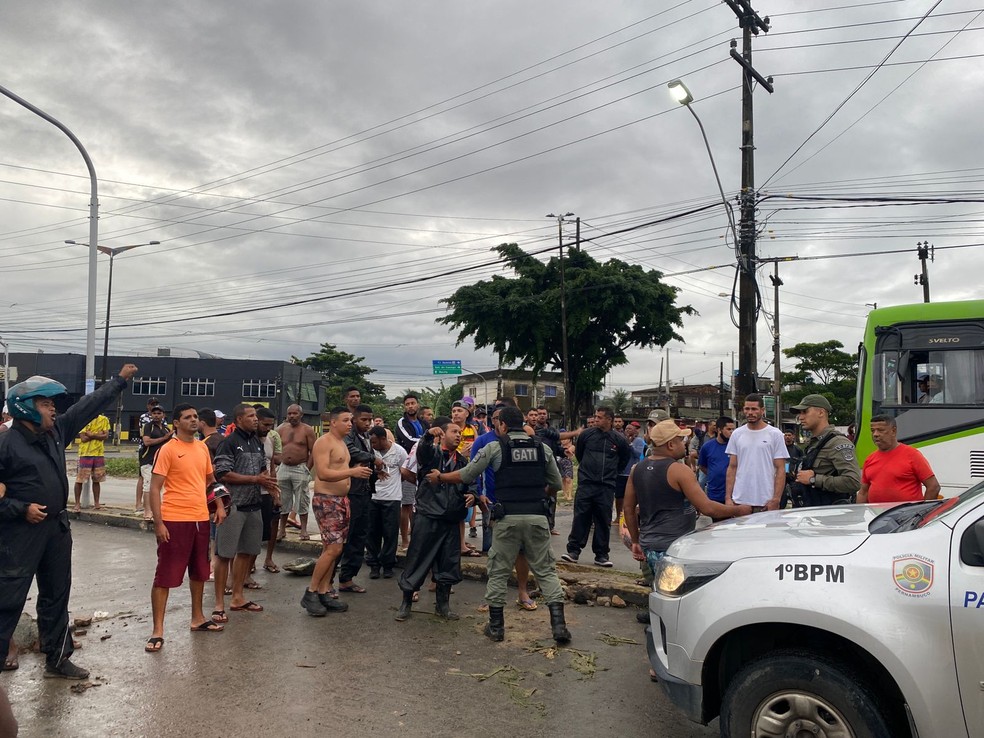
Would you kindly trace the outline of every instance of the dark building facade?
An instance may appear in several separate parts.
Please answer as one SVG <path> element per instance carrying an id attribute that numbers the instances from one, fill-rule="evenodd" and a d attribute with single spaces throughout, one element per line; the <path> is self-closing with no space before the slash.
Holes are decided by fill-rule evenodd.
<path id="1" fill-rule="evenodd" d="M 108 414 L 115 428 L 118 420 L 122 440 L 135 440 L 140 418 L 150 398 L 156 397 L 169 413 L 176 404 L 186 402 L 198 407 L 217 409 L 229 414 L 235 405 L 242 402 L 267 405 L 282 421 L 290 404 L 298 404 L 303 408 L 305 422 L 318 427 L 325 396 L 322 375 L 315 371 L 286 362 L 273 360 L 241 360 L 212 357 L 197 358 L 173 356 L 109 356 L 107 363 L 107 376 L 113 376 L 125 362 L 133 362 L 140 370 L 122 397 L 117 419 Z M 85 356 L 76 354 L 17 353 L 10 355 L 11 376 L 16 369 L 17 380 L 11 379 L 11 385 L 38 373 L 65 384 L 70 396 L 58 407 L 61 412 L 85 393 Z M 96 378 L 102 377 L 102 357 L 97 355 L 95 365 Z"/>

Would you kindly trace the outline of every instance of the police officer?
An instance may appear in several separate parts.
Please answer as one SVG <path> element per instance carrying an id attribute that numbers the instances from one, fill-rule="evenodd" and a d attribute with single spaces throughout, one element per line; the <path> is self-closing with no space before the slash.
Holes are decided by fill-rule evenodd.
<path id="1" fill-rule="evenodd" d="M 790 487 L 794 507 L 804 507 L 837 504 L 853 504 L 861 485 L 860 471 L 853 445 L 849 439 L 829 424 L 829 417 L 832 407 L 826 398 L 818 394 L 808 394 L 792 409 L 797 411 L 800 424 L 813 435 L 806 447 Z"/>
<path id="2" fill-rule="evenodd" d="M 0 500 L 0 660 L 6 659 L 11 638 L 36 576 L 38 585 L 37 611 L 42 653 L 46 655 L 45 677 L 86 679 L 89 672 L 70 662 L 73 646 L 68 616 L 71 576 L 72 540 L 67 512 L 68 486 L 66 471 L 65 447 L 88 422 L 114 403 L 138 368 L 128 363 L 115 378 L 79 401 L 59 417 L 56 412 L 54 398 L 66 394 L 66 387 L 44 376 L 34 376 L 12 387 L 6 398 L 14 423 L 10 431 L 0 436 L 0 482 L 6 489 Z"/>
<path id="3" fill-rule="evenodd" d="M 551 549 L 547 490 L 554 494 L 562 486 L 560 473 L 553 453 L 540 439 L 525 432 L 522 412 L 514 407 L 503 407 L 493 425 L 499 439 L 488 444 L 462 469 L 448 473 L 431 472 L 427 478 L 432 482 L 463 482 L 470 485 L 488 466 L 494 471 L 496 503 L 492 508 L 493 528 L 492 546 L 488 561 L 488 580 L 485 598 L 489 605 L 489 619 L 484 632 L 493 641 L 504 640 L 504 610 L 508 580 L 518 553 L 522 548 L 549 608 L 553 640 L 559 643 L 570 642 L 571 635 L 567 628 L 564 613 L 564 598 Z"/>

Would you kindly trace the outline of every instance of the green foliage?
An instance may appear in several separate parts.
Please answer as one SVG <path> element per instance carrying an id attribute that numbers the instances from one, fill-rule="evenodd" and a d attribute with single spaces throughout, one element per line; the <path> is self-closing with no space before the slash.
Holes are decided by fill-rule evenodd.
<path id="1" fill-rule="evenodd" d="M 139 474 L 139 467 L 137 457 L 121 457 L 107 456 L 105 460 L 105 466 L 107 475 L 113 477 L 121 477 L 136 478 Z"/>
<path id="2" fill-rule="evenodd" d="M 841 350 L 844 344 L 834 340 L 817 343 L 801 343 L 783 350 L 786 357 L 796 359 L 795 371 L 783 373 L 783 386 L 796 386 L 800 388 L 782 393 L 783 402 L 786 407 L 797 404 L 805 395 L 815 393 L 824 395 L 832 404 L 831 423 L 837 425 L 847 425 L 854 422 L 858 368 L 858 356 Z"/>
<path id="3" fill-rule="evenodd" d="M 613 259 L 601 264 L 582 250 L 568 252 L 564 259 L 571 396 L 567 402 L 576 417 L 589 406 L 592 394 L 600 389 L 608 370 L 627 363 L 626 349 L 636 346 L 662 346 L 671 340 L 682 340 L 675 329 L 681 326 L 683 316 L 695 313 L 692 308 L 675 306 L 678 289 L 660 282 L 661 273 Z M 444 301 L 451 312 L 437 321 L 458 329 L 458 344 L 470 337 L 478 348 L 492 348 L 504 361 L 530 371 L 536 376 L 547 369 L 563 369 L 560 297 L 561 258 L 555 257 L 544 263 L 525 253 L 517 244 L 502 244 L 495 249 L 515 277 L 495 275 L 489 280 L 462 287 Z"/>
<path id="4" fill-rule="evenodd" d="M 631 409 L 631 400 L 629 392 L 622 388 L 618 388 L 613 391 L 610 397 L 605 400 L 606 404 L 612 407 L 616 414 L 623 414 Z"/>
<path id="5" fill-rule="evenodd" d="M 361 363 L 366 359 L 337 349 L 336 345 L 324 342 L 319 350 L 304 360 L 292 355 L 291 363 L 317 370 L 326 379 L 326 407 L 330 408 L 343 404 L 342 393 L 347 386 L 355 386 L 360 389 L 362 401 L 376 409 L 377 405 L 381 407 L 387 403 L 383 386 L 369 380 L 368 376 L 377 370 Z"/>
<path id="6" fill-rule="evenodd" d="M 443 415 L 450 416 L 451 403 L 462 398 L 463 394 L 463 386 L 457 383 L 446 386 L 442 380 L 439 388 L 407 389 L 401 396 L 412 392 L 418 396 L 420 405 L 432 408 L 435 416 Z M 400 411 L 402 415 L 402 406 Z"/>

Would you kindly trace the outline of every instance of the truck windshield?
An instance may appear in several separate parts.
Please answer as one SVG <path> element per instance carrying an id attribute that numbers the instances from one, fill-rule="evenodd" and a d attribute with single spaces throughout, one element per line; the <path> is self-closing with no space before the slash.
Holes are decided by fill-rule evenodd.
<path id="1" fill-rule="evenodd" d="M 947 499 L 910 503 L 891 508 L 877 516 L 869 525 L 869 533 L 874 534 L 901 532 L 920 528 L 938 519 L 944 514 L 954 509 L 974 504 L 984 493 L 984 481 L 969 489 L 957 497 Z"/>

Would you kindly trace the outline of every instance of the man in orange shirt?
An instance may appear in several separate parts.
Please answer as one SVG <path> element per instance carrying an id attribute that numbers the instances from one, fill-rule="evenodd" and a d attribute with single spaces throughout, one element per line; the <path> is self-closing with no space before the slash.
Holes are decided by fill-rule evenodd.
<path id="1" fill-rule="evenodd" d="M 164 616 L 170 589 L 181 585 L 186 568 L 189 575 L 191 598 L 191 631 L 222 632 L 223 625 L 203 615 L 203 588 L 209 577 L 209 513 L 206 498 L 206 487 L 215 481 L 209 449 L 196 436 L 199 426 L 197 411 L 189 404 L 179 404 L 173 411 L 175 438 L 163 445 L 158 452 L 152 473 L 150 501 L 158 544 L 158 563 L 151 594 L 153 618 L 153 632 L 145 647 L 148 652 L 160 652 L 164 642 Z M 215 513 L 215 525 L 221 524 L 225 516 L 223 504 L 218 504 Z"/>
<path id="2" fill-rule="evenodd" d="M 920 451 L 898 441 L 896 419 L 888 415 L 876 415 L 870 422 L 871 434 L 877 450 L 866 458 L 862 472 L 861 487 L 857 496 L 857 503 L 910 502 L 938 499 L 941 487 L 930 465 Z"/>

